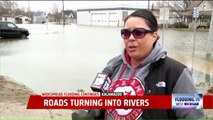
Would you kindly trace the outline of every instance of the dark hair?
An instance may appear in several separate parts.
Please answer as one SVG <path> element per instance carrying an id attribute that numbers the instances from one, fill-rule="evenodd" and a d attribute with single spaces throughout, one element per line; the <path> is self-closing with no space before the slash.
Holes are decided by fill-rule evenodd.
<path id="1" fill-rule="evenodd" d="M 158 30 L 158 24 L 156 18 L 152 12 L 146 9 L 139 9 L 135 11 L 129 15 L 125 18 L 124 23 L 125 24 L 127 20 L 131 17 L 140 17 L 145 19 L 145 21 L 153 33 L 154 32 Z"/>

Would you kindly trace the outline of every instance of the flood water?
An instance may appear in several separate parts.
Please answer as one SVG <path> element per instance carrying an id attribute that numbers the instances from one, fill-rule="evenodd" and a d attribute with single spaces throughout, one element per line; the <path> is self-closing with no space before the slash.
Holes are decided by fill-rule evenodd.
<path id="1" fill-rule="evenodd" d="M 120 36 L 120 28 L 114 27 L 101 27 L 89 26 L 67 25 L 64 27 L 60 25 L 42 24 L 27 24 L 23 25 L 17 25 L 29 29 L 30 35 L 27 39 L 4 39 L 0 38 L 0 74 L 11 77 L 13 79 L 26 85 L 31 88 L 36 92 L 41 92 L 54 91 L 58 92 L 63 91 L 75 91 L 78 89 L 90 90 L 89 86 L 98 72 L 100 72 L 102 69 L 111 58 L 121 53 L 123 49 L 123 42 Z M 173 51 L 182 52 L 189 56 L 192 52 L 193 32 L 187 31 L 165 30 L 164 43 L 168 51 Z M 206 41 L 208 37 L 208 32 L 196 32 L 196 51 L 200 53 L 205 50 Z M 207 73 L 195 69 L 194 76 L 195 77 L 204 82 L 213 82 L 213 70 L 212 66 Z M 158 33 L 162 34 L 161 29 Z"/>

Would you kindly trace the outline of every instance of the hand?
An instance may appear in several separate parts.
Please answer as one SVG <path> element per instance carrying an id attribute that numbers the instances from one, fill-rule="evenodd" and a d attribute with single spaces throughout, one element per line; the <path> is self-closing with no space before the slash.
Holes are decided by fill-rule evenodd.
<path id="1" fill-rule="evenodd" d="M 96 115 L 95 111 L 94 111 L 80 110 L 77 114 L 77 112 L 72 113 L 72 120 L 90 120 L 94 118 L 95 118 L 95 113 Z"/>

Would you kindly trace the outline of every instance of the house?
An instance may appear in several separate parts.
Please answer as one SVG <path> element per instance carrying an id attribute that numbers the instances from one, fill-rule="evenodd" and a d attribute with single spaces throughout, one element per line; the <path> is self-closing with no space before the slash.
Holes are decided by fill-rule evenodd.
<path id="1" fill-rule="evenodd" d="M 116 5 L 100 6 L 87 8 L 83 8 L 77 9 L 77 24 L 82 25 L 87 25 L 104 26 L 115 26 L 120 27 L 118 26 L 123 26 L 123 22 L 124 20 L 129 14 L 138 9 L 145 8 L 147 8 L 147 6 L 136 5 L 132 5 L 118 4 L 120 5 Z"/>
<path id="2" fill-rule="evenodd" d="M 48 14 L 46 12 L 42 12 L 40 11 L 33 14 L 33 23 L 46 23 L 46 22 L 48 18 Z"/>
<path id="3" fill-rule="evenodd" d="M 6 14 L 1 16 L 0 17 L 0 21 L 6 21 L 11 22 L 15 22 L 15 20 L 12 15 Z"/>
<path id="4" fill-rule="evenodd" d="M 191 1 L 191 3 L 188 8 L 187 8 L 185 12 L 182 12 L 182 16 L 184 20 L 185 23 L 188 24 L 189 28 L 192 28 L 194 25 L 195 24 L 193 16 L 194 7 L 198 7 L 199 11 L 199 17 L 197 19 L 197 24 L 196 22 L 197 27 L 200 27 L 209 28 L 211 19 L 211 13 L 213 9 L 213 1 Z"/>
<path id="5" fill-rule="evenodd" d="M 77 21 L 77 12 L 73 10 L 64 10 L 63 15 L 64 13 L 65 18 L 65 22 L 68 23 L 76 23 Z"/>
<path id="6" fill-rule="evenodd" d="M 15 17 L 15 23 L 20 24 L 29 24 L 31 20 L 32 19 L 26 16 L 20 15 L 16 16 Z"/>
<path id="7" fill-rule="evenodd" d="M 176 23 L 181 23 L 183 28 L 184 26 L 186 27 L 193 28 L 195 23 L 193 16 L 194 7 L 198 7 L 199 11 L 199 16 L 197 19 L 196 26 L 199 27 L 209 28 L 211 18 L 211 14 L 213 7 L 213 1 L 191 1 L 189 6 L 187 7 L 185 11 L 180 11 L 173 9 L 173 7 L 168 4 L 165 4 L 163 8 L 168 10 L 169 11 L 169 15 L 166 17 L 167 19 L 163 21 L 161 17 L 162 15 L 160 11 L 161 11 L 162 7 L 158 6 L 154 6 L 152 9 L 153 14 L 155 15 L 159 25 L 166 24 L 167 26 L 169 25 L 173 25 Z"/>

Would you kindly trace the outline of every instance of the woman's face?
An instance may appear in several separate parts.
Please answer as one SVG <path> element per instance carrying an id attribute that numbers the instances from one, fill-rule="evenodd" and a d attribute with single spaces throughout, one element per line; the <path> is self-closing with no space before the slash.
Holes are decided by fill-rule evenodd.
<path id="1" fill-rule="evenodd" d="M 132 33 L 129 38 L 124 38 L 124 40 L 125 48 L 131 58 L 137 60 L 142 60 L 148 56 L 149 55 L 153 48 L 153 43 L 157 40 L 157 36 L 158 36 L 157 32 L 147 32 L 144 37 L 137 37 L 135 38 Z M 129 17 L 124 26 L 124 29 L 128 29 L 130 31 L 137 31 L 136 28 L 143 28 L 147 30 L 150 30 L 149 26 L 147 24 L 143 18 L 139 17 Z"/>

